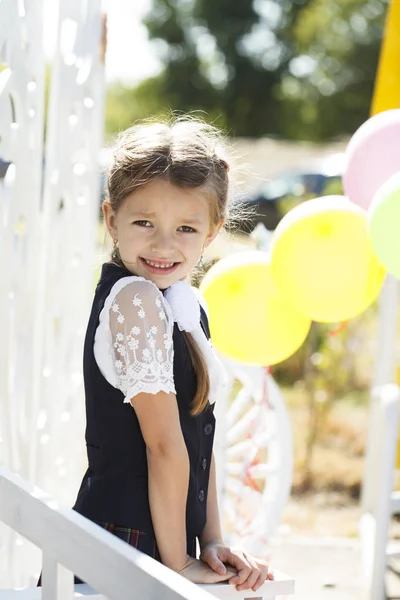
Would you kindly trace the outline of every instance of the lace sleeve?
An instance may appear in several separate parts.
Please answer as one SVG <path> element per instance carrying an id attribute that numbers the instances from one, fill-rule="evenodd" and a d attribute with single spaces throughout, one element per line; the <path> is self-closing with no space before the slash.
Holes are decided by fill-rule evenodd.
<path id="1" fill-rule="evenodd" d="M 160 291 L 152 282 L 134 277 L 116 295 L 110 307 L 109 320 L 113 359 L 117 375 L 117 388 L 121 390 L 125 397 L 123 402 L 130 402 L 131 398 L 141 392 L 145 392 L 155 394 L 160 391 L 176 393 L 173 378 L 173 321 L 170 308 Z"/>

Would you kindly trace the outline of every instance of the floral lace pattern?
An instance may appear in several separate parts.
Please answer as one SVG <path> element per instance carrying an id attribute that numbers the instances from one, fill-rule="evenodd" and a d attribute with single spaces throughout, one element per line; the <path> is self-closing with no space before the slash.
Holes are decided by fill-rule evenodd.
<path id="1" fill-rule="evenodd" d="M 121 390 L 125 397 L 124 402 L 128 402 L 140 392 L 155 393 L 162 391 L 175 393 L 173 374 L 173 320 L 170 307 L 159 290 L 153 283 L 136 277 L 117 293 L 111 305 L 109 314 L 113 361 L 117 374 L 117 388 Z"/>

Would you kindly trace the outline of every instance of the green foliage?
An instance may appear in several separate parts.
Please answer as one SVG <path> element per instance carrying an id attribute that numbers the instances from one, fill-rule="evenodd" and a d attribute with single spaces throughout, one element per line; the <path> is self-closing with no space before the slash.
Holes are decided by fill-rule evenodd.
<path id="1" fill-rule="evenodd" d="M 342 134 L 351 134 L 368 117 L 388 0 L 253 0 L 154 0 L 144 23 L 165 67 L 160 74 L 141 83 L 137 88 L 130 90 L 116 86 L 109 90 L 107 102 L 107 131 L 111 133 L 128 126 L 136 119 L 172 111 L 204 111 L 206 118 L 220 126 L 225 126 L 231 135 L 257 137 L 268 134 L 293 139 L 326 140 Z"/>
<path id="2" fill-rule="evenodd" d="M 306 398 L 308 426 L 302 480 L 306 489 L 310 485 L 313 477 L 313 464 L 316 445 L 323 439 L 328 418 L 336 404 L 350 394 L 365 400 L 365 392 L 371 385 L 370 377 L 374 357 L 365 351 L 376 327 L 376 307 L 373 306 L 357 318 L 350 321 L 335 331 L 335 325 L 313 323 L 307 340 L 293 356 L 273 368 L 273 374 L 280 385 L 295 386 L 301 389 Z"/>
<path id="3" fill-rule="evenodd" d="M 220 68 L 222 77 L 218 100 L 225 115 L 232 135 L 258 136 L 264 132 L 266 125 L 270 132 L 279 133 L 275 125 L 278 113 L 278 104 L 274 96 L 273 91 L 280 78 L 281 67 L 279 58 L 269 63 L 265 59 L 275 43 L 275 39 L 268 25 L 263 25 L 253 3 L 246 0 L 218 0 L 196 0 L 194 6 L 194 16 L 217 44 L 214 59 Z M 256 37 L 260 38 L 264 34 L 267 43 L 262 50 L 250 51 Z"/>
<path id="4" fill-rule="evenodd" d="M 142 82 L 135 88 L 127 88 L 119 84 L 114 85 L 108 89 L 106 100 L 106 130 L 107 134 L 116 133 L 125 129 L 132 125 L 134 121 L 152 116 L 162 116 L 168 109 L 168 99 L 163 91 L 161 78 L 155 77 Z"/>
<path id="5" fill-rule="evenodd" d="M 286 132 L 290 138 L 328 139 L 342 133 L 352 133 L 362 122 L 368 118 L 385 18 L 387 0 L 336 0 L 332 3 L 321 0 L 311 0 L 298 15 L 292 29 L 297 56 L 291 63 L 281 82 L 279 94 L 284 108 L 282 115 L 287 123 Z"/>

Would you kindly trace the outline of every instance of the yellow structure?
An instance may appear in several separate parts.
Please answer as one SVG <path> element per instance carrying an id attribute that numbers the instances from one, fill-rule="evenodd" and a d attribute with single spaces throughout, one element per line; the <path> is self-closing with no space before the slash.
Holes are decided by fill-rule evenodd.
<path id="1" fill-rule="evenodd" d="M 374 96 L 371 109 L 371 115 L 387 110 L 400 107 L 400 0 L 391 0 L 388 12 L 385 29 L 375 86 Z"/>

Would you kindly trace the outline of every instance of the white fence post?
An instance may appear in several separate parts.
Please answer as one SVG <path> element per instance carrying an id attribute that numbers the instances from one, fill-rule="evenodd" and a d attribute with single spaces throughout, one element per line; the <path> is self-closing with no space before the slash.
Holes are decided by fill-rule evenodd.
<path id="1" fill-rule="evenodd" d="M 44 549 L 43 554 L 43 559 L 42 582 L 43 587 L 42 594 L 42 600 L 72 600 L 74 589 L 74 577 L 73 573 L 62 565 L 56 562 L 49 552 Z"/>
<path id="2" fill-rule="evenodd" d="M 387 564 L 387 552 L 389 525 L 392 513 L 392 498 L 398 430 L 400 391 L 397 385 L 388 384 L 372 390 L 368 443 L 366 457 L 362 506 L 362 513 L 359 528 L 366 589 L 368 594 L 368 600 L 384 600 L 386 596 L 385 591 L 385 572 Z"/>

